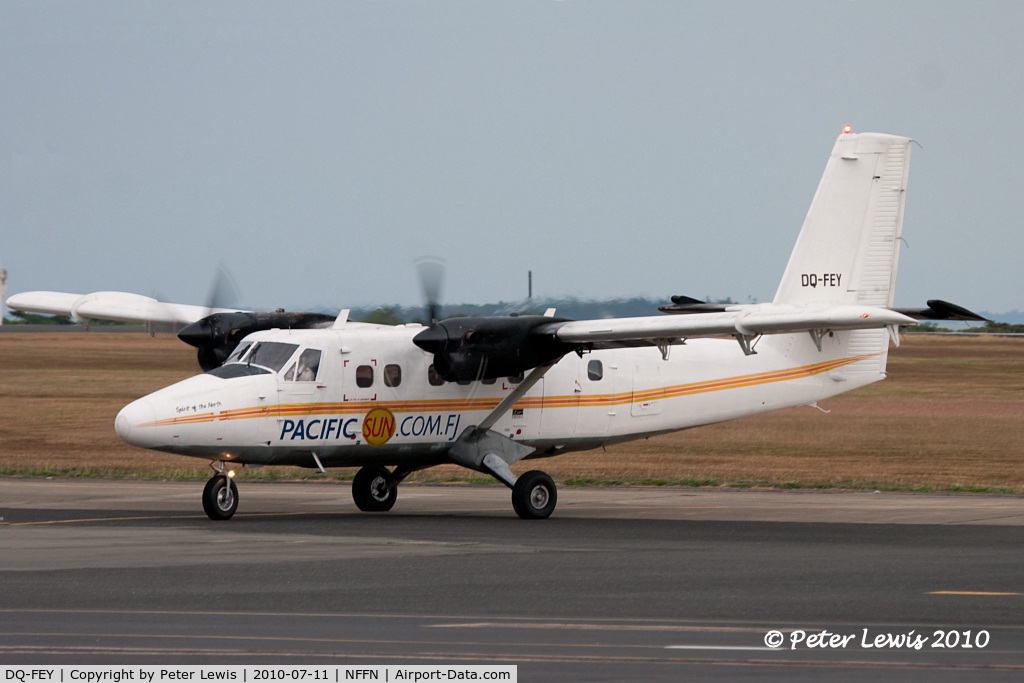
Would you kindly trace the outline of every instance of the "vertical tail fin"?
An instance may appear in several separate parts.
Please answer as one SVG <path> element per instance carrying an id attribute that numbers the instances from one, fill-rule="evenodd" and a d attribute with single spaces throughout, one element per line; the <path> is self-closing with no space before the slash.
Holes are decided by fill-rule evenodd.
<path id="1" fill-rule="evenodd" d="M 782 304 L 860 304 L 887 307 L 892 305 L 897 268 L 910 157 L 910 138 L 872 133 L 844 133 L 836 141 L 774 300 Z"/>

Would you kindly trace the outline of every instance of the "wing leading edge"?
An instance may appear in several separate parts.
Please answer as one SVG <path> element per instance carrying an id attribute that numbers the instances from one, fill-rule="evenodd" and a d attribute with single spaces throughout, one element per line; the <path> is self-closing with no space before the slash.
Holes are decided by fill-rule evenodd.
<path id="1" fill-rule="evenodd" d="M 234 309 L 207 308 L 203 306 L 160 302 L 154 298 L 128 292 L 106 291 L 82 295 L 73 293 L 46 291 L 34 291 L 14 295 L 7 300 L 7 306 L 13 310 L 54 315 L 67 315 L 79 322 L 86 323 L 92 320 L 109 320 L 123 322 L 178 324 L 187 324 L 195 322 L 213 313 L 225 313 Z"/>
<path id="2" fill-rule="evenodd" d="M 914 318 L 885 308 L 865 306 L 844 305 L 821 307 L 806 307 L 771 304 L 743 306 L 731 311 L 669 316 L 651 316 L 602 320 L 574 321 L 547 325 L 540 331 L 554 336 L 562 342 L 599 345 L 611 342 L 638 342 L 661 346 L 666 343 L 679 343 L 686 339 L 709 337 L 749 337 L 758 335 L 789 333 L 798 331 L 876 329 L 914 323 Z"/>

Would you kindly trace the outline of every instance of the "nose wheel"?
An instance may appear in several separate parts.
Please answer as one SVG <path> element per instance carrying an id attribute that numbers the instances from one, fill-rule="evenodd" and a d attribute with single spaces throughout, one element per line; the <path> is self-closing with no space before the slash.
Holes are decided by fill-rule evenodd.
<path id="1" fill-rule="evenodd" d="M 208 481 L 203 492 L 203 509 L 211 520 L 226 520 L 231 518 L 237 509 L 238 503 L 238 494 L 236 485 L 228 476 L 221 474 L 216 474 Z"/>

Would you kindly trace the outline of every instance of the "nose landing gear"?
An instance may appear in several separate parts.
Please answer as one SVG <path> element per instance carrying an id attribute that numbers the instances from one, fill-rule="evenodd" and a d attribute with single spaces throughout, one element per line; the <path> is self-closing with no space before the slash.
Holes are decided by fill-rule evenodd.
<path id="1" fill-rule="evenodd" d="M 223 463 L 219 461 L 210 465 L 218 472 L 207 483 L 204 488 L 202 499 L 204 511 L 211 520 L 226 520 L 231 518 L 237 509 L 239 498 L 237 488 L 232 479 L 233 473 L 226 470 Z"/>

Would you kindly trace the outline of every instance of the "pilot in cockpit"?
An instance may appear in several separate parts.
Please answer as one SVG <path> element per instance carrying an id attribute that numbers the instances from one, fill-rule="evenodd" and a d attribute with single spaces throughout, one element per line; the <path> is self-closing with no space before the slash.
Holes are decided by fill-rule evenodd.
<path id="1" fill-rule="evenodd" d="M 321 356 L 321 351 L 314 349 L 305 349 L 300 356 L 296 381 L 315 381 Z"/>

